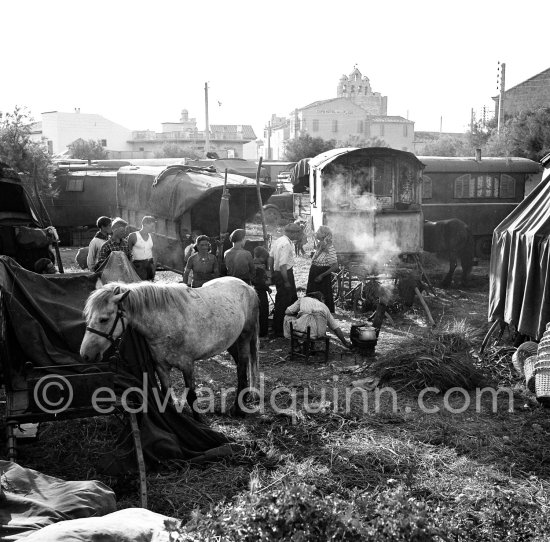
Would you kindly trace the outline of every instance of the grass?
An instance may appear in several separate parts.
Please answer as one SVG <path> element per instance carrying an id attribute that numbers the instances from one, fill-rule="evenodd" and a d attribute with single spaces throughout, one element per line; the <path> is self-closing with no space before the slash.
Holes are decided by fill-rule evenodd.
<path id="1" fill-rule="evenodd" d="M 147 475 L 150 509 L 182 520 L 181 535 L 184 540 L 443 540 L 516 541 L 548 539 L 550 499 L 550 419 L 511 372 L 511 347 L 503 346 L 481 358 L 476 353 L 485 330 L 487 290 L 483 269 L 476 269 L 479 286 L 470 291 L 438 291 L 439 297 L 427 299 L 438 325 L 429 331 L 417 306 L 395 318 L 396 326 L 383 326 L 375 358 L 363 358 L 332 345 L 330 364 L 284 361 L 288 346 L 281 340 L 262 342 L 262 364 L 267 394 L 281 385 L 295 391 L 295 402 L 290 391 L 280 394 L 280 403 L 293 409 L 285 415 L 267 406 L 264 413 L 236 420 L 219 414 L 209 415 L 212 427 L 241 442 L 256 442 L 246 452 L 214 463 L 199 465 L 169 462 Z M 114 449 L 119 426 L 115 418 L 95 418 L 42 424 L 40 441 L 20 447 L 21 464 L 67 479 L 100 479 L 115 489 L 119 507 L 139 506 L 137 478 L 133 475 L 118 478 L 103 476 L 98 468 L 103 458 Z M 226 385 L 235 381 L 235 370 L 224 356 L 197 364 L 197 384 Z M 399 391 L 395 397 L 366 390 L 353 394 L 346 409 L 346 393 L 352 382 L 372 374 L 386 374 L 386 383 Z M 487 382 L 511 387 L 511 394 L 481 395 L 477 408 L 475 392 L 467 409 L 462 393 L 442 393 L 453 384 L 470 389 Z M 429 384 L 441 386 L 442 394 L 427 393 L 423 401 L 433 414 L 419 407 L 419 389 Z M 298 286 L 306 282 L 309 259 L 299 258 L 297 268 Z M 304 389 L 312 401 L 327 405 L 314 415 L 305 409 Z M 353 317 L 343 310 L 337 315 L 343 329 L 348 330 Z M 173 374 L 177 387 L 182 385 L 179 375 Z"/>

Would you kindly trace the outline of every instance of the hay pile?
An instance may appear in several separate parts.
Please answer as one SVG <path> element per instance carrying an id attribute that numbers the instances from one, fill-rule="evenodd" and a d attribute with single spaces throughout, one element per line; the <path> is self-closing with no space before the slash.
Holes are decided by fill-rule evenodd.
<path id="1" fill-rule="evenodd" d="M 468 390 L 485 385 L 486 379 L 480 369 L 475 367 L 471 353 L 472 340 L 477 334 L 464 321 L 449 324 L 437 330 L 417 336 L 412 336 L 409 342 L 404 344 L 400 352 L 385 356 L 373 363 L 370 368 L 371 372 L 380 378 L 380 386 L 387 385 L 400 389 L 410 389 L 418 391 L 428 387 L 436 387 L 442 392 L 455 387 L 460 387 Z"/>

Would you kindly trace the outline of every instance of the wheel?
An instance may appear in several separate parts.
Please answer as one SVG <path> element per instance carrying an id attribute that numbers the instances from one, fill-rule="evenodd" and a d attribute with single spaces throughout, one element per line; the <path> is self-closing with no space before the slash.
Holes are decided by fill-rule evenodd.
<path id="1" fill-rule="evenodd" d="M 277 224 L 279 220 L 280 220 L 282 216 L 281 213 L 278 208 L 271 206 L 270 206 L 264 209 L 264 216 L 266 223 L 273 224 Z"/>

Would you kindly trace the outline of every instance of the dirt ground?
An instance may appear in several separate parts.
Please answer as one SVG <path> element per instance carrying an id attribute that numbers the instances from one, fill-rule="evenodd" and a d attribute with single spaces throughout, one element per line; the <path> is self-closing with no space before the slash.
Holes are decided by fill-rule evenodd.
<path id="1" fill-rule="evenodd" d="M 343 399 L 353 383 L 370 375 L 369 368 L 378 361 L 387 361 L 407 350 L 412 340 L 431 331 L 424 311 L 416 301 L 411 309 L 391 314 L 394 323 L 384 322 L 374 356 L 368 357 L 347 350 L 333 336 L 328 364 L 317 355 L 309 362 L 288 360 L 289 341 L 282 339 L 261 339 L 260 368 L 268 392 L 278 389 L 277 408 L 267 405 L 264 411 L 239 420 L 217 411 L 206 416 L 211 426 L 244 444 L 255 443 L 257 451 L 209 465 L 166 464 L 160 471 L 147 473 L 150 509 L 187 521 L 193 510 L 205 511 L 217 506 L 231 507 L 235 499 L 253 489 L 261 492 L 296 482 L 313 486 L 318 495 L 335 495 L 352 503 L 357 493 L 375 495 L 391 489 L 400 499 L 422 501 L 430 522 L 454 526 L 457 540 L 520 540 L 537 539 L 534 528 L 522 533 L 518 521 L 536 524 L 548 510 L 550 456 L 548 416 L 511 371 L 510 357 L 499 358 L 498 366 L 486 367 L 494 386 L 505 385 L 513 388 L 512 405 L 499 397 L 495 412 L 484 401 L 459 411 L 465 397 L 450 396 L 451 409 L 446 409 L 442 394 L 432 394 L 425 402 L 439 411 L 430 415 L 419 408 L 418 393 L 398 389 L 396 404 L 387 396 L 379 396 L 378 403 L 372 390 L 367 393 L 368 407 L 354 399 L 346 411 Z M 109 446 L 109 419 L 96 419 L 43 424 L 39 441 L 20 447 L 21 463 L 50 474 L 70 478 L 102 479 L 116 490 L 120 508 L 139 505 L 136 478 L 113 479 L 102 475 L 97 468 L 98 460 Z M 428 293 L 425 298 L 438 328 L 451 325 L 465 330 L 472 345 L 469 354 L 475 362 L 482 338 L 487 331 L 488 261 L 482 261 L 474 268 L 470 287 L 436 288 L 437 297 Z M 217 391 L 236 382 L 236 370 L 228 354 L 196 363 L 197 386 Z M 346 336 L 352 324 L 366 322 L 365 314 L 356 319 L 351 311 L 338 307 L 336 316 Z M 295 270 L 297 287 L 305 287 L 311 258 L 299 256 Z M 445 264 L 439 264 L 429 258 L 429 273 L 435 285 L 444 274 Z M 75 271 L 74 249 L 60 249 L 67 272 Z M 304 395 L 316 404 L 316 414 L 303 410 Z M 180 278 L 173 273 L 159 272 L 157 280 L 170 282 Z M 176 391 L 183 389 L 180 375 L 172 373 Z M 281 228 L 272 231 L 275 237 L 281 234 Z M 503 534 L 490 539 L 490 532 Z"/>

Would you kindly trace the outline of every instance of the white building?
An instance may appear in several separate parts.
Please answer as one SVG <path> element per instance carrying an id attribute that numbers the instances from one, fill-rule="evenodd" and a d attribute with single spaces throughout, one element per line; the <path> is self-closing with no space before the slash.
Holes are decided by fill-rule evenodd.
<path id="1" fill-rule="evenodd" d="M 41 113 L 41 121 L 33 124 L 32 138 L 37 141 L 44 139 L 51 154 L 61 154 L 67 150 L 68 145 L 79 139 L 99 141 L 107 150 L 126 151 L 133 149 L 129 141 L 132 135 L 130 130 L 97 114 L 80 113 L 78 108 L 71 113 L 53 111 Z"/>

